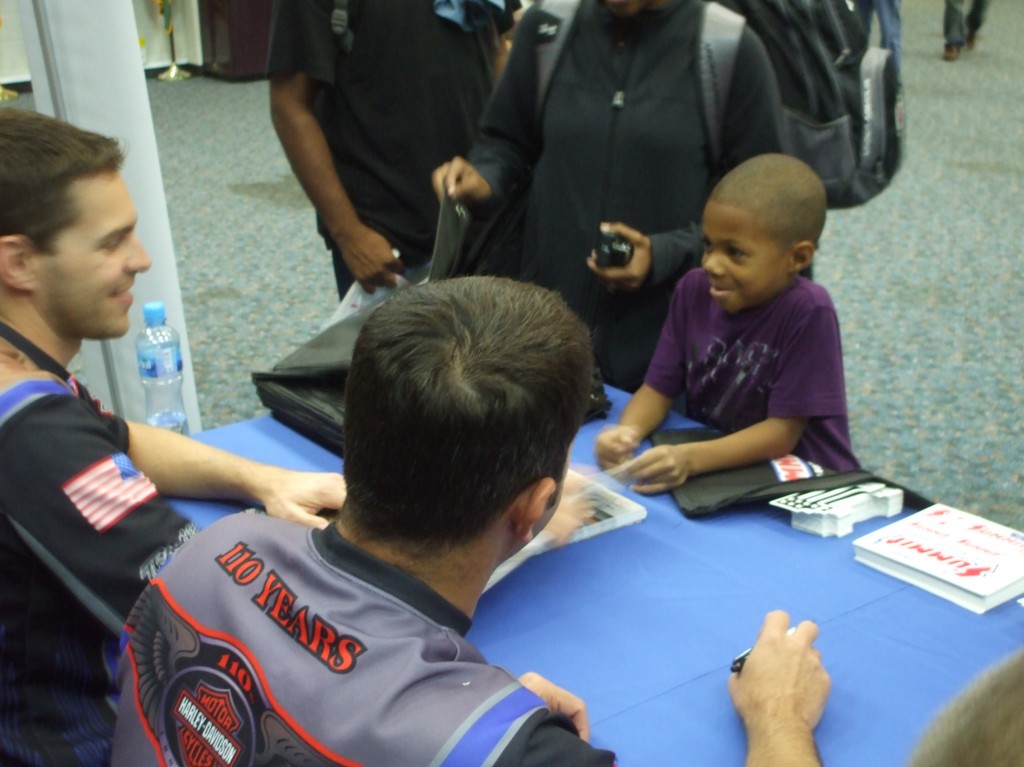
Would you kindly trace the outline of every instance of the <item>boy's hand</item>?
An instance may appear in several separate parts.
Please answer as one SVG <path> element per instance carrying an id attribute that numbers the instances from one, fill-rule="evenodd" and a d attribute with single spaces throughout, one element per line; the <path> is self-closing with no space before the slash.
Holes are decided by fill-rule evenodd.
<path id="1" fill-rule="evenodd" d="M 624 470 L 633 481 L 629 489 L 642 494 L 656 494 L 676 487 L 684 483 L 693 471 L 694 467 L 692 459 L 691 445 L 664 445 L 649 449 L 625 466 Z"/>
<path id="2" fill-rule="evenodd" d="M 623 425 L 617 425 L 601 431 L 595 441 L 595 453 L 601 468 L 606 470 L 619 465 L 632 458 L 634 452 L 640 443 L 641 437 L 637 430 L 632 427 Z"/>

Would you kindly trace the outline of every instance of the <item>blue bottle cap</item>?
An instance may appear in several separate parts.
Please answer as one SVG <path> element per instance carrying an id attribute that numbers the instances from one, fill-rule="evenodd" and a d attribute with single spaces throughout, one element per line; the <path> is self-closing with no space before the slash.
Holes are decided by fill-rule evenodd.
<path id="1" fill-rule="evenodd" d="M 165 307 L 163 302 L 157 301 L 145 303 L 143 309 L 144 321 L 147 326 L 158 326 L 164 324 L 166 317 Z"/>

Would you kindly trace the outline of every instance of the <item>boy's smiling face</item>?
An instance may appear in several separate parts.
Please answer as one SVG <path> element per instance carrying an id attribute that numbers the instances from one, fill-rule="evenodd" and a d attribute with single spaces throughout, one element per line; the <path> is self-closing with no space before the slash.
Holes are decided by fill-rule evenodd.
<path id="1" fill-rule="evenodd" d="M 703 234 L 704 250 L 702 263 L 711 283 L 711 296 L 725 312 L 732 314 L 767 304 L 779 296 L 793 281 L 799 272 L 810 264 L 814 254 L 814 244 L 808 241 L 786 244 L 780 243 L 771 229 L 753 212 L 711 199 L 706 205 L 703 220 Z"/>

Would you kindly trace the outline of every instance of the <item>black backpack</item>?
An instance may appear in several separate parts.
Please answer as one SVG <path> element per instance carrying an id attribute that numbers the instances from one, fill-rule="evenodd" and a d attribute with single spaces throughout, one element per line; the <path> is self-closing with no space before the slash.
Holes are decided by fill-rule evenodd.
<path id="1" fill-rule="evenodd" d="M 904 133 L 903 95 L 890 51 L 870 46 L 853 7 L 844 0 L 716 0 L 742 16 L 764 44 L 778 79 L 783 107 L 783 138 L 786 152 L 804 160 L 816 170 L 826 186 L 829 208 L 843 208 L 863 204 L 886 188 L 900 166 Z"/>
<path id="2" fill-rule="evenodd" d="M 863 204 L 886 188 L 901 163 L 904 123 L 902 92 L 889 50 L 869 46 L 860 22 L 847 0 L 719 0 L 708 2 L 700 36 L 701 54 L 698 67 L 703 113 L 714 173 L 720 176 L 721 134 L 742 29 L 747 24 L 764 44 L 779 84 L 783 111 L 781 118 L 784 150 L 812 166 L 825 183 L 829 207 L 842 208 Z M 581 0 L 538 0 L 538 5 L 557 22 L 547 25 L 552 31 L 537 48 L 539 116 L 548 85 Z"/>

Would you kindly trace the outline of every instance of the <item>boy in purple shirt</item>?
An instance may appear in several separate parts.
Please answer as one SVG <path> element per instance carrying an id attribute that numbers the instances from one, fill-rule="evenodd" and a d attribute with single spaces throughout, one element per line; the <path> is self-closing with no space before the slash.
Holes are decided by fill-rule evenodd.
<path id="1" fill-rule="evenodd" d="M 825 289 L 798 274 L 810 265 L 826 218 L 825 187 L 811 168 L 795 158 L 773 153 L 752 158 L 727 174 L 715 187 L 703 213 L 704 268 L 691 271 L 677 283 L 659 342 L 643 384 L 628 402 L 618 425 L 604 431 L 596 441 L 597 457 L 604 469 L 629 462 L 628 471 L 638 492 L 658 493 L 680 485 L 690 476 L 772 460 L 791 453 L 832 470 L 857 469 L 849 437 L 839 327 L 834 307 Z M 638 444 L 661 424 L 676 397 L 685 395 L 687 415 L 724 432 L 724 436 L 709 441 L 651 448 L 634 458 Z"/>

